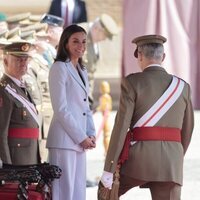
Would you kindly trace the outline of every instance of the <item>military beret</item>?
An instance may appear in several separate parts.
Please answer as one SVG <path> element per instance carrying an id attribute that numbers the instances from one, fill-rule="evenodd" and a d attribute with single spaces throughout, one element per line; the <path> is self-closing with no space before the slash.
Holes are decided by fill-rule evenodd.
<path id="1" fill-rule="evenodd" d="M 134 55 L 137 59 L 138 56 L 138 46 L 140 46 L 146 44 L 154 44 L 152 43 L 162 44 L 166 42 L 167 40 L 166 38 L 160 35 L 145 35 L 143 36 L 137 37 L 132 40 L 132 43 L 135 43 L 137 46 L 136 51 L 135 49 Z"/>
<path id="2" fill-rule="evenodd" d="M 61 28 L 64 24 L 64 20 L 60 17 L 53 15 L 48 14 L 44 14 L 42 17 L 41 21 L 39 22 L 42 23 L 47 23 L 49 25 L 56 26 L 60 26 Z"/>
<path id="3" fill-rule="evenodd" d="M 113 19 L 112 17 L 107 14 L 102 14 L 99 19 L 99 21 L 101 25 L 105 30 L 109 39 L 113 39 L 111 38 L 119 32 L 118 27 L 116 23 Z"/>
<path id="4" fill-rule="evenodd" d="M 14 43 L 6 45 L 1 49 L 3 49 L 3 53 L 6 54 L 10 54 L 18 56 L 25 56 L 30 55 L 30 52 L 34 49 L 34 45 L 30 43 L 26 42 L 14 42 Z"/>

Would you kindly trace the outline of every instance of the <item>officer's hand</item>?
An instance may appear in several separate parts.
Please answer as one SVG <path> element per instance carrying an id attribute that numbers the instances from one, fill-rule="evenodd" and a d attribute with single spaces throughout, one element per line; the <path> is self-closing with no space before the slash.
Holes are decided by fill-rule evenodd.
<path id="1" fill-rule="evenodd" d="M 113 180 L 113 173 L 112 173 L 105 171 L 104 170 L 102 177 L 101 176 L 101 181 L 105 188 L 111 189 L 112 188 Z"/>

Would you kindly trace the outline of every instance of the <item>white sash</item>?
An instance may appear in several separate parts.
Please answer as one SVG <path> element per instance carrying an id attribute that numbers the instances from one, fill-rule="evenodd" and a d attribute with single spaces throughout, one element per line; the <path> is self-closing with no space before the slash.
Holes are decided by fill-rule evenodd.
<path id="1" fill-rule="evenodd" d="M 170 85 L 164 93 L 155 103 L 143 116 L 139 119 L 133 127 L 133 128 L 138 127 L 143 127 L 147 126 L 150 127 L 155 125 L 161 118 L 172 106 L 174 104 L 181 94 L 183 90 L 184 86 L 184 81 L 174 76 L 173 75 L 173 79 Z"/>
<path id="2" fill-rule="evenodd" d="M 37 113 L 37 111 L 34 105 L 22 96 L 18 94 L 14 88 L 10 88 L 12 87 L 8 84 L 5 88 L 9 93 L 23 104 L 27 109 L 31 115 L 37 123 L 39 125 L 40 125 Z"/>

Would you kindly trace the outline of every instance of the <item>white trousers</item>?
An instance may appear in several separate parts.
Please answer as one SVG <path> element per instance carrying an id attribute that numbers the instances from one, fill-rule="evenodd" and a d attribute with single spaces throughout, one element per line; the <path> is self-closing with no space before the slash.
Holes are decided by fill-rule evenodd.
<path id="1" fill-rule="evenodd" d="M 52 184 L 52 200 L 85 200 L 86 198 L 86 153 L 84 152 L 77 152 L 72 150 L 60 149 L 49 149 L 49 160 L 50 164 L 59 166 L 62 170 L 62 174 L 60 178 L 61 179 L 55 179 Z"/>

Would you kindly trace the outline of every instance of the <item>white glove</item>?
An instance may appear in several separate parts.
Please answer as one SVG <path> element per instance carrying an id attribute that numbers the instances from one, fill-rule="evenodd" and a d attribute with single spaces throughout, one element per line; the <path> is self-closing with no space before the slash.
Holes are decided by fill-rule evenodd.
<path id="1" fill-rule="evenodd" d="M 113 180 L 113 173 L 112 173 L 105 171 L 104 170 L 102 177 L 101 176 L 101 181 L 105 188 L 111 189 L 112 188 Z"/>

